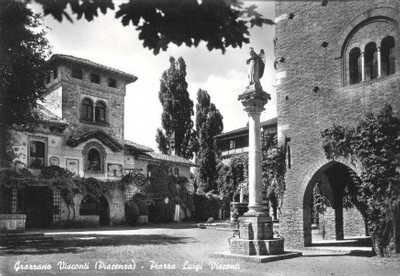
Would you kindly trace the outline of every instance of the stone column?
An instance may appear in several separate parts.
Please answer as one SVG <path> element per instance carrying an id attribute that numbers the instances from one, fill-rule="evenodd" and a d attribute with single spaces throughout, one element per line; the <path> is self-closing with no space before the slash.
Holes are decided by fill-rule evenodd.
<path id="1" fill-rule="evenodd" d="M 18 204 L 18 190 L 14 188 L 13 190 L 12 188 L 12 196 L 11 209 L 11 213 L 13 214 L 17 214 Z"/>
<path id="2" fill-rule="evenodd" d="M 53 195 L 53 226 L 59 226 L 59 224 L 61 221 L 61 193 L 59 189 L 55 188 L 52 189 Z"/>
<path id="3" fill-rule="evenodd" d="M 252 216 L 261 214 L 265 214 L 263 211 L 262 184 L 261 154 L 260 124 L 260 113 L 264 110 L 264 106 L 270 98 L 270 95 L 260 89 L 253 88 L 251 89 L 247 89 L 244 93 L 239 96 L 239 100 L 243 103 L 244 109 L 248 114 L 249 118 L 249 167 L 248 171 L 249 175 L 248 177 L 249 181 L 249 204 L 248 206 L 249 210 L 246 214 L 246 216 Z"/>
<path id="4" fill-rule="evenodd" d="M 378 76 L 377 76 L 378 78 L 382 76 L 382 72 L 381 57 L 381 48 L 379 45 L 377 48 L 377 55 L 378 71 Z"/>
<path id="5" fill-rule="evenodd" d="M 362 77 L 362 81 L 365 81 L 366 77 L 365 70 L 365 52 L 362 52 L 361 55 L 361 65 L 362 69 L 361 67 Z"/>

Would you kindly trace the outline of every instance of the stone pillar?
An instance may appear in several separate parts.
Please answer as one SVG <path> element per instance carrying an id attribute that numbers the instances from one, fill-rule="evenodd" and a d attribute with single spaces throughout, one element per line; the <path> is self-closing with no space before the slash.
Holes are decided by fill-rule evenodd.
<path id="1" fill-rule="evenodd" d="M 252 87 L 247 89 L 244 93 L 239 96 L 239 100 L 243 103 L 244 109 L 248 114 L 249 118 L 249 167 L 248 171 L 249 175 L 248 177 L 249 185 L 249 204 L 248 206 L 249 210 L 245 215 L 248 216 L 260 215 L 264 214 L 263 209 L 262 186 L 261 154 L 260 124 L 260 113 L 264 110 L 264 106 L 270 98 L 270 95 L 265 92 L 261 89 Z"/>
<path id="2" fill-rule="evenodd" d="M 365 52 L 362 52 L 361 55 L 361 69 L 362 81 L 365 81 L 366 77 L 365 70 Z"/>
<path id="3" fill-rule="evenodd" d="M 243 94 L 239 95 L 239 99 L 242 103 L 249 116 L 249 184 L 249 211 L 239 218 L 239 239 L 230 240 L 230 253 L 249 256 L 254 255 L 276 255 L 284 253 L 284 248 L 283 239 L 274 239 L 273 234 L 273 224 L 272 219 L 264 208 L 263 205 L 261 158 L 260 121 L 260 114 L 264 109 L 264 105 L 270 100 L 270 96 L 262 90 L 261 86 L 253 86 L 247 88 Z"/>
<path id="4" fill-rule="evenodd" d="M 53 225 L 56 226 L 61 222 L 61 194 L 59 189 L 55 188 L 53 190 L 52 188 L 53 194 L 53 211 L 54 209 L 53 216 Z"/>
<path id="5" fill-rule="evenodd" d="M 378 78 L 382 76 L 382 71 L 381 56 L 381 48 L 379 45 L 377 48 L 377 55 L 378 71 L 378 76 L 377 76 Z"/>
<path id="6" fill-rule="evenodd" d="M 18 212 L 18 193 L 17 189 L 13 188 L 15 189 L 12 189 L 12 193 L 11 212 L 13 214 L 17 214 Z"/>

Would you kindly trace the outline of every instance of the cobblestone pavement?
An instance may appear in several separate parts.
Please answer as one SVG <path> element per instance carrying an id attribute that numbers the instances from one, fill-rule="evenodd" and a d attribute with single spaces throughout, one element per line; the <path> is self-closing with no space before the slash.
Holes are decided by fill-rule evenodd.
<path id="1" fill-rule="evenodd" d="M 48 244 L 0 247 L 0 275 L 176 275 L 328 275 L 393 275 L 400 276 L 400 259 L 382 259 L 361 254 L 346 255 L 342 253 L 331 253 L 323 251 L 315 251 L 305 250 L 302 257 L 262 264 L 235 260 L 212 258 L 212 252 L 228 251 L 228 239 L 233 233 L 212 229 L 199 229 L 195 224 L 162 224 L 131 228 L 99 228 L 92 231 L 75 230 L 68 232 L 53 231 L 49 233 L 55 237 L 54 241 Z M 118 269 L 114 268 L 125 268 L 125 270 Z"/>

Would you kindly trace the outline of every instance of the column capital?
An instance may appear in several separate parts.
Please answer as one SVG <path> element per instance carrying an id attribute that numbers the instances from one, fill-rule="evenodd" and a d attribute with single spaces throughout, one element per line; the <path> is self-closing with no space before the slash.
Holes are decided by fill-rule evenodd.
<path id="1" fill-rule="evenodd" d="M 264 109 L 265 111 L 264 106 L 271 98 L 269 94 L 262 90 L 258 89 L 245 89 L 247 90 L 243 93 L 239 95 L 238 99 L 242 104 L 244 106 L 244 110 L 250 114 L 253 113 L 261 113 Z"/>

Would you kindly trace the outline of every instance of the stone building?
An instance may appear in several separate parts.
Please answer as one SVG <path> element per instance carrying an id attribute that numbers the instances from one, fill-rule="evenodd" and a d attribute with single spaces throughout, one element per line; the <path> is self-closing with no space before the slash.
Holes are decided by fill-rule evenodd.
<path id="1" fill-rule="evenodd" d="M 246 153 L 248 152 L 249 138 L 249 130 L 247 125 L 246 127 L 240 128 L 227 132 L 215 136 L 216 142 L 218 146 L 221 151 L 221 157 L 223 160 L 228 159 L 233 156 L 239 154 Z M 275 136 L 277 132 L 277 118 L 273 118 L 260 123 L 262 137 L 267 136 Z"/>
<path id="2" fill-rule="evenodd" d="M 286 246 L 307 246 L 312 243 L 311 226 L 311 216 L 313 187 L 318 183 L 331 204 L 324 216 L 325 229 L 329 238 L 343 239 L 344 237 L 366 235 L 366 227 L 358 209 L 345 210 L 342 205 L 343 184 L 351 180 L 349 173 L 360 173 L 355 166 L 343 160 L 327 160 L 322 147 L 321 131 L 335 124 L 344 125 L 355 125 L 365 112 L 378 112 L 387 103 L 391 104 L 395 113 L 399 116 L 400 98 L 400 46 L 399 42 L 400 2 L 396 0 L 364 0 L 360 1 L 312 1 L 306 2 L 276 1 L 276 26 L 275 51 L 276 83 L 278 107 L 278 139 L 281 144 L 288 140 L 290 149 L 290 165 L 286 177 L 286 188 L 281 219 L 280 232 L 285 238 Z"/>
<path id="3" fill-rule="evenodd" d="M 14 164 L 17 169 L 27 168 L 33 175 L 40 175 L 42 167 L 57 166 L 67 169 L 83 178 L 94 178 L 98 180 L 118 182 L 128 173 L 139 174 L 147 180 L 153 164 L 163 162 L 168 163 L 174 175 L 190 180 L 190 169 L 192 162 L 180 157 L 155 153 L 152 149 L 124 139 L 124 100 L 127 85 L 137 81 L 136 76 L 84 59 L 66 55 L 53 55 L 48 62 L 50 70 L 47 79 L 47 87 L 42 104 L 34 111 L 39 122 L 33 126 L 17 126 L 13 132 L 15 139 L 13 150 L 15 154 Z M 74 207 L 67 206 L 59 188 L 51 184 L 31 184 L 22 190 L 2 188 L 1 195 L 0 216 L 0 230 L 16 228 L 21 221 L 6 220 L 11 217 L 3 214 L 26 214 L 26 228 L 39 228 L 63 225 L 72 219 L 79 225 L 100 225 L 107 226 L 125 223 L 125 203 L 134 194 L 141 191 L 133 185 L 127 192 L 117 189 L 103 195 L 97 203 L 89 196 L 78 194 L 73 197 Z"/>

